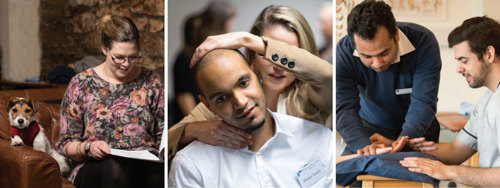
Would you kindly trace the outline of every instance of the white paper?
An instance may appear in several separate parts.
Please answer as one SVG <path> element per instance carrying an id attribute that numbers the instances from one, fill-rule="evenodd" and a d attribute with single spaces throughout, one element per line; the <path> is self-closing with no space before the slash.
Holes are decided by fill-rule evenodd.
<path id="1" fill-rule="evenodd" d="M 146 150 L 142 150 L 134 151 L 130 150 L 114 149 L 111 148 L 110 150 L 110 154 L 113 155 L 122 157 L 135 159 L 152 161 L 159 162 L 163 162 L 163 160 L 161 160 L 155 155 Z"/>
<path id="2" fill-rule="evenodd" d="M 162 135 L 160 144 L 159 149 L 159 156 L 157 156 L 153 154 L 146 150 L 127 150 L 110 148 L 110 155 L 113 155 L 128 158 L 136 159 L 140 160 L 144 160 L 163 163 L 164 161 L 164 150 L 166 143 L 167 139 L 166 137 L 168 133 L 168 129 L 164 128 Z"/>

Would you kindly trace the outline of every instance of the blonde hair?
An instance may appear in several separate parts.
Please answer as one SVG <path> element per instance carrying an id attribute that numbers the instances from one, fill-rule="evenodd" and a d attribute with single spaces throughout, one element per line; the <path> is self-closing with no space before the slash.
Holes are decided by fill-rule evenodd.
<path id="1" fill-rule="evenodd" d="M 262 10 L 256 19 L 250 31 L 253 35 L 262 36 L 265 29 L 272 29 L 273 26 L 279 25 L 296 34 L 299 41 L 299 47 L 308 51 L 312 54 L 318 56 L 318 51 L 314 40 L 313 33 L 304 17 L 296 10 L 290 7 L 271 5 Z M 317 107 L 312 104 L 309 99 L 307 93 L 307 89 L 310 87 L 308 83 L 298 79 L 294 79 L 296 80 L 288 86 L 285 90 L 286 97 L 285 102 L 287 107 L 286 111 L 287 114 L 309 120 L 321 123 L 325 123 L 326 120 L 329 114 L 324 113 Z M 250 62 L 254 61 L 257 55 L 249 50 L 246 50 L 245 55 Z"/>

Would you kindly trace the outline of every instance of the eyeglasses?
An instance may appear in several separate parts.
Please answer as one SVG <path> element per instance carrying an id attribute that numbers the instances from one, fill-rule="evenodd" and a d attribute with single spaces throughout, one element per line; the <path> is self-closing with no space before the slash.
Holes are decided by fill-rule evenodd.
<path id="1" fill-rule="evenodd" d="M 135 63 L 139 62 L 141 58 L 142 57 L 140 53 L 139 54 L 138 56 L 121 57 L 116 57 L 110 53 L 111 58 L 114 63 L 120 65 L 124 63 L 128 60 L 128 62 L 132 64 Z M 109 53 L 109 50 L 108 51 Z"/>

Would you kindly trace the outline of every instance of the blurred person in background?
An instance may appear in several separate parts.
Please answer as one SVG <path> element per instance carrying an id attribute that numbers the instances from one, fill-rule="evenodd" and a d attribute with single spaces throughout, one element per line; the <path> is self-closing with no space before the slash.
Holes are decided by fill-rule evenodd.
<path id="1" fill-rule="evenodd" d="M 199 101 L 196 96 L 199 94 L 199 90 L 197 86 L 192 73 L 189 67 L 189 62 L 197 46 L 201 44 L 208 36 L 226 33 L 232 30 L 235 14 L 235 9 L 230 2 L 220 0 L 216 0 L 210 2 L 202 12 L 198 14 L 193 14 L 186 19 L 183 30 L 184 32 L 184 43 L 182 51 L 178 54 L 174 64 L 174 69 L 173 73 L 174 77 L 174 90 L 176 106 L 175 112 L 170 122 L 175 123 L 181 120 L 181 118 L 189 114 Z"/>
<path id="2" fill-rule="evenodd" d="M 331 2 L 327 2 L 322 5 L 322 6 L 319 12 L 319 26 L 324 38 L 325 42 L 323 46 L 319 48 L 319 54 L 321 58 L 327 61 L 331 64 L 332 64 L 333 56 L 333 36 L 333 19 L 332 8 L 332 4 Z"/>

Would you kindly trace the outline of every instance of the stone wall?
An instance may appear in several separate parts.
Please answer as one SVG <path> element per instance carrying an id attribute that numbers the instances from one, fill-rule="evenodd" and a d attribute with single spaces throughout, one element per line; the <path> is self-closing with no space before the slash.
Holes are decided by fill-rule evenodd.
<path id="1" fill-rule="evenodd" d="M 101 18 L 108 14 L 126 16 L 132 19 L 137 26 L 140 33 L 140 38 L 141 52 L 143 57 L 140 66 L 146 67 L 152 69 L 163 67 L 164 63 L 164 0 L 41 0 L 40 5 L 40 39 L 42 47 L 42 56 L 41 80 L 47 80 L 47 75 L 50 70 L 57 66 L 71 64 L 87 55 L 93 55 L 104 60 L 104 56 L 100 50 L 100 43 L 98 33 L 98 23 Z"/>

